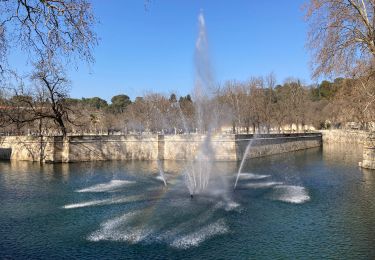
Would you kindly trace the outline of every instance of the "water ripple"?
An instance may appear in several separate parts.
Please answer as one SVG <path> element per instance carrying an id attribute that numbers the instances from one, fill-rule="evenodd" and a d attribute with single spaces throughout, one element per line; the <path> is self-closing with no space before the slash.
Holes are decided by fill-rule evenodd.
<path id="1" fill-rule="evenodd" d="M 111 181 L 107 183 L 103 183 L 91 186 L 90 187 L 77 190 L 75 191 L 80 193 L 89 192 L 109 192 L 114 191 L 127 185 L 135 183 L 134 181 L 122 180 L 111 180 Z"/>

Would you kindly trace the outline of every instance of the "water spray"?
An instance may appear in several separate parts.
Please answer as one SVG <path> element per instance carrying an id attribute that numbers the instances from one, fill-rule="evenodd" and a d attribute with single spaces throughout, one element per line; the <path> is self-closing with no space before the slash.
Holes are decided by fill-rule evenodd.
<path id="1" fill-rule="evenodd" d="M 161 162 L 158 158 L 157 162 L 160 176 L 166 188 L 167 184 L 167 180 L 166 182 L 164 171 L 163 168 L 161 164 Z"/>
<path id="2" fill-rule="evenodd" d="M 241 161 L 241 162 L 237 175 L 236 180 L 234 185 L 234 189 L 235 191 L 241 172 L 244 165 L 244 163 L 250 150 L 251 145 L 255 137 L 254 137 L 250 139 L 245 150 L 243 157 Z"/>

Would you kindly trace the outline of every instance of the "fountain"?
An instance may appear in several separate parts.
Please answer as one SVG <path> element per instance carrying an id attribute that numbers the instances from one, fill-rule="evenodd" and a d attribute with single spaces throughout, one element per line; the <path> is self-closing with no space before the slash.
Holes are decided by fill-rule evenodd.
<path id="1" fill-rule="evenodd" d="M 148 244 L 153 243 L 157 244 L 164 243 L 173 248 L 184 249 L 197 246 L 215 236 L 220 236 L 230 232 L 230 226 L 227 222 L 236 214 L 240 214 L 243 202 L 246 206 L 247 200 L 242 199 L 231 192 L 233 175 L 228 177 L 228 173 L 236 171 L 234 164 L 223 165 L 215 163 L 216 153 L 214 130 L 217 122 L 212 96 L 214 82 L 208 53 L 208 44 L 204 18 L 202 12 L 198 15 L 199 32 L 195 48 L 195 83 L 194 87 L 195 125 L 191 126 L 197 129 L 196 134 L 190 134 L 181 138 L 185 143 L 185 137 L 191 142 L 192 152 L 195 157 L 171 168 L 168 163 L 157 159 L 158 178 L 166 188 L 162 188 L 153 182 L 145 181 L 142 174 L 130 176 L 126 175 L 121 178 L 78 189 L 76 193 L 99 193 L 100 197 L 86 201 L 74 201 L 62 207 L 67 210 L 78 210 L 90 207 L 108 207 L 114 204 L 119 213 L 101 223 L 99 227 L 86 236 L 89 242 L 112 241 L 126 241 L 129 245 L 140 243 Z M 240 178 L 243 183 L 242 187 L 251 191 L 244 191 L 250 196 L 254 194 L 263 194 L 262 191 L 267 190 L 264 197 L 270 200 L 296 204 L 304 203 L 310 199 L 308 192 L 303 186 L 286 184 L 277 180 L 262 181 L 272 176 L 263 174 L 243 173 L 245 163 L 253 143 L 257 136 L 255 133 L 252 139 L 241 139 L 246 146 L 240 166 L 237 173 L 234 188 L 236 188 Z M 183 126 L 187 132 L 189 128 L 178 102 L 173 104 L 180 114 Z M 186 185 L 193 202 L 186 199 Z M 164 169 L 169 173 L 167 181 Z M 162 118 L 158 118 L 163 123 L 168 121 Z M 233 212 L 229 217 L 228 210 Z M 180 140 L 177 135 L 175 140 Z"/>
<path id="2" fill-rule="evenodd" d="M 201 193 L 206 190 L 209 184 L 210 175 L 212 170 L 212 167 L 214 151 L 213 151 L 210 140 L 210 134 L 206 134 L 208 135 L 204 137 L 204 140 L 196 156 L 193 161 L 189 162 L 188 167 L 184 170 L 185 178 L 185 182 L 192 197 L 195 194 Z"/>
<path id="3" fill-rule="evenodd" d="M 159 177 L 163 182 L 165 187 L 166 185 L 167 187 L 167 183 L 164 172 L 163 167 L 160 160 L 158 158 L 157 162 L 159 173 Z"/>
<path id="4" fill-rule="evenodd" d="M 250 139 L 247 145 L 241 161 L 240 166 L 238 170 L 234 186 L 234 190 L 235 190 L 240 176 L 241 174 L 242 169 L 244 165 L 244 163 L 246 160 L 248 154 L 250 150 L 252 144 L 255 138 L 255 136 L 254 134 L 253 138 Z"/>
<path id="5" fill-rule="evenodd" d="M 194 95 L 195 101 L 196 123 L 198 131 L 203 137 L 203 141 L 199 148 L 197 155 L 184 171 L 185 181 L 191 196 L 204 192 L 208 188 L 214 156 L 214 150 L 211 142 L 212 130 L 214 123 L 212 113 L 208 108 L 209 104 L 209 99 L 213 92 L 213 83 L 214 85 L 213 75 L 210 62 L 207 36 L 204 16 L 202 10 L 198 17 L 198 21 L 199 31 L 197 40 L 195 46 L 195 78 Z"/>

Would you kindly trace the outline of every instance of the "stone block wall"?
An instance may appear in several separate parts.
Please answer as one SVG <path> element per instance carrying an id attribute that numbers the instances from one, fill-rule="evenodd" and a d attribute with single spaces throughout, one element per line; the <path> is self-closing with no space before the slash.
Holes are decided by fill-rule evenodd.
<path id="1" fill-rule="evenodd" d="M 2 151 L 5 159 L 8 157 L 13 160 L 18 160 L 52 162 L 69 162 L 115 160 L 190 160 L 194 159 L 199 151 L 212 155 L 214 160 L 219 161 L 234 161 L 242 159 L 247 145 L 252 141 L 250 152 L 247 157 L 252 158 L 316 147 L 321 145 L 321 134 L 293 134 L 279 135 L 271 134 L 269 135 L 259 135 L 254 139 L 252 135 L 223 135 L 213 136 L 209 138 L 209 145 L 205 144 L 206 137 L 202 135 L 173 135 L 169 136 L 155 135 L 126 135 L 118 136 L 114 135 L 102 136 L 68 136 L 64 141 L 62 137 L 44 137 L 20 136 L 2 137 L 0 140 L 0 160 Z M 201 147 L 206 147 L 202 151 Z"/>
<path id="2" fill-rule="evenodd" d="M 147 136 L 135 136 L 130 135 L 126 136 L 69 136 L 64 141 L 62 137 L 43 137 L 43 138 L 31 136 L 13 136 L 1 137 L 0 142 L 0 148 L 10 151 L 10 159 L 15 160 L 54 162 L 68 162 L 89 161 L 112 160 L 156 160 L 158 155 L 158 136 L 153 135 Z"/>
<path id="3" fill-rule="evenodd" d="M 0 149 L 7 149 L 9 154 L 10 159 L 14 160 L 37 161 L 55 161 L 54 157 L 56 140 L 60 137 L 46 137 L 24 136 L 8 136 L 4 137 L 0 137 Z"/>
<path id="4" fill-rule="evenodd" d="M 206 137 L 202 135 L 174 135 L 172 136 L 164 136 L 164 145 L 163 154 L 159 157 L 165 160 L 191 160 L 195 158 L 197 154 L 201 149 L 202 146 L 206 146 L 206 150 L 213 150 L 210 152 L 214 157 L 213 159 L 217 161 L 236 161 L 236 155 L 235 140 L 234 135 L 225 135 L 213 136 L 208 140 L 206 140 Z M 209 145 L 205 144 L 207 141 Z"/>
<path id="5" fill-rule="evenodd" d="M 366 145 L 363 149 L 363 159 L 360 163 L 359 161 L 359 166 L 360 166 L 367 169 L 375 169 L 375 147 L 368 147 Z"/>
<path id="6" fill-rule="evenodd" d="M 374 134 L 370 135 L 369 133 L 369 135 L 365 142 L 364 141 L 363 150 L 363 157 L 361 162 L 359 162 L 359 166 L 369 169 L 375 169 L 375 138 Z"/>
<path id="7" fill-rule="evenodd" d="M 362 145 L 365 142 L 369 135 L 369 132 L 361 131 L 340 130 L 324 130 L 320 131 L 322 134 L 322 139 L 324 144 L 327 143 L 337 143 L 358 144 Z"/>
<path id="8" fill-rule="evenodd" d="M 362 161 L 359 162 L 359 166 L 369 169 L 375 169 L 375 141 L 374 143 L 370 132 L 363 131 L 337 130 L 322 130 L 322 136 L 323 144 L 324 146 L 332 144 L 342 144 L 356 146 L 360 147 L 363 151 L 362 157 Z"/>
<path id="9" fill-rule="evenodd" d="M 320 147 L 322 143 L 321 135 L 314 133 L 298 133 L 294 134 L 276 134 L 258 135 L 253 138 L 253 135 L 236 135 L 236 151 L 238 160 L 242 160 L 246 151 L 246 147 L 250 144 L 250 148 L 246 158 L 253 158 L 289 152 L 311 148 L 316 147 Z"/>
<path id="10" fill-rule="evenodd" d="M 68 147 L 64 149 L 65 153 L 62 157 L 62 162 L 90 161 L 111 160 L 156 160 L 158 157 L 158 135 L 144 135 L 140 136 L 132 135 L 128 135 L 124 136 L 70 136 L 66 142 Z"/>

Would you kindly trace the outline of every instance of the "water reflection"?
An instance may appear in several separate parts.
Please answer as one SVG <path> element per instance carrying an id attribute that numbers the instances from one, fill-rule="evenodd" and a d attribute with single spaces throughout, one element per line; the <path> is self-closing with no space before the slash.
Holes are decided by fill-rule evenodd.
<path id="1" fill-rule="evenodd" d="M 375 185 L 375 170 L 365 169 L 366 168 L 361 168 L 361 171 L 363 175 L 363 181 L 365 182 L 366 186 L 370 187 L 374 185 Z"/>
<path id="2" fill-rule="evenodd" d="M 363 146 L 359 144 L 352 144 L 338 143 L 336 144 L 332 143 L 326 144 L 324 144 L 323 149 L 323 159 L 328 163 L 337 163 L 335 162 L 344 163 L 350 165 L 358 165 L 358 162 L 362 160 Z"/>

